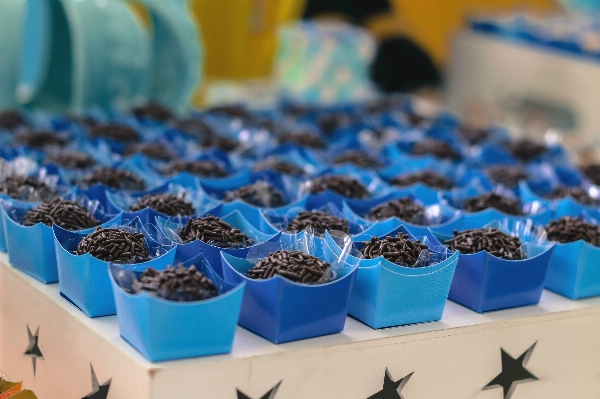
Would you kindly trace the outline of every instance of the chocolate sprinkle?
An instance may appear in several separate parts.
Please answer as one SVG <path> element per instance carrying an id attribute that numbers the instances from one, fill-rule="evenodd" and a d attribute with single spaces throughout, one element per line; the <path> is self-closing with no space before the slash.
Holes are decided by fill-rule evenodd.
<path id="1" fill-rule="evenodd" d="M 0 182 L 0 193 L 5 194 L 13 198 L 23 198 L 23 194 L 35 195 L 41 200 L 48 200 L 56 194 L 51 188 L 44 183 L 33 177 L 17 176 L 6 177 L 4 181 Z"/>
<path id="2" fill-rule="evenodd" d="M 187 172 L 197 176 L 217 178 L 227 176 L 227 172 L 220 166 L 214 162 L 205 160 L 201 161 L 195 161 L 182 159 L 178 159 L 169 163 L 162 171 L 165 175 L 171 175 L 183 172 Z"/>
<path id="3" fill-rule="evenodd" d="M 480 143 L 484 141 L 488 138 L 489 134 L 489 130 L 487 129 L 470 127 L 468 126 L 462 126 L 457 129 L 457 133 L 460 138 L 472 145 Z"/>
<path id="4" fill-rule="evenodd" d="M 270 208 L 283 206 L 286 202 L 283 194 L 269 183 L 262 181 L 258 181 L 258 182 L 244 186 L 235 190 L 226 192 L 223 201 L 226 202 L 230 202 L 239 199 L 258 207 L 266 207 Z"/>
<path id="5" fill-rule="evenodd" d="M 473 229 L 460 232 L 454 231 L 454 237 L 444 242 L 450 249 L 460 251 L 461 254 L 474 254 L 482 251 L 486 251 L 492 255 L 509 260 L 521 260 L 525 258 L 522 252 L 518 250 L 521 246 L 520 238 L 511 236 L 495 228 L 485 228 L 481 229 Z"/>
<path id="6" fill-rule="evenodd" d="M 374 259 L 381 256 L 393 263 L 400 264 L 405 264 L 411 266 L 415 266 L 422 251 L 426 250 L 430 247 L 419 240 L 411 240 L 408 234 L 398 233 L 398 236 L 388 236 L 383 239 L 373 237 L 368 241 L 361 242 L 365 246 L 361 249 L 364 259 Z"/>
<path id="7" fill-rule="evenodd" d="M 365 168 L 375 168 L 380 166 L 380 162 L 361 151 L 355 150 L 347 150 L 335 158 L 332 162 L 333 164 L 338 165 L 342 164 L 349 163 Z"/>
<path id="8" fill-rule="evenodd" d="M 371 220 L 383 220 L 394 217 L 416 224 L 422 224 L 424 218 L 425 208 L 421 205 L 415 202 L 410 198 L 401 198 L 389 201 L 372 208 L 366 217 Z"/>
<path id="9" fill-rule="evenodd" d="M 131 155 L 137 153 L 141 153 L 151 158 L 152 158 L 164 161 L 169 161 L 174 158 L 175 158 L 175 154 L 167 147 L 161 143 L 157 142 L 150 143 L 143 143 L 135 144 L 128 146 L 125 150 L 124 155 L 126 156 Z"/>
<path id="10" fill-rule="evenodd" d="M 170 216 L 187 215 L 191 215 L 195 213 L 195 210 L 192 204 L 185 200 L 185 194 L 182 196 L 172 194 L 160 193 L 150 194 L 138 198 L 135 204 L 134 204 L 128 209 L 131 211 L 139 211 L 146 208 L 150 208 L 156 211 Z"/>
<path id="11" fill-rule="evenodd" d="M 429 138 L 425 138 L 415 143 L 412 149 L 412 154 L 419 156 L 429 155 L 433 155 L 439 158 L 446 159 L 456 160 L 460 158 L 459 154 L 458 154 L 450 144 L 442 140 L 438 140 Z"/>
<path id="12" fill-rule="evenodd" d="M 50 163 L 70 169 L 85 169 L 94 166 L 96 162 L 93 157 L 88 154 L 80 152 L 70 151 L 66 151 L 58 153 L 49 156 L 46 160 L 46 162 Z"/>
<path id="13" fill-rule="evenodd" d="M 420 182 L 430 187 L 440 189 L 450 189 L 454 186 L 451 180 L 440 174 L 429 170 L 424 170 L 418 172 L 401 175 L 393 177 L 389 182 L 393 185 L 403 187 L 412 185 Z"/>
<path id="14" fill-rule="evenodd" d="M 564 186 L 560 185 L 553 190 L 550 194 L 546 195 L 546 198 L 551 199 L 560 199 L 569 196 L 578 202 L 587 205 L 594 205 L 598 204 L 598 200 L 591 197 L 589 193 L 585 190 L 579 187 L 572 187 Z"/>
<path id="15" fill-rule="evenodd" d="M 201 147 L 206 148 L 211 147 L 215 147 L 228 152 L 233 151 L 241 144 L 237 141 L 228 137 L 212 135 L 213 136 L 207 136 L 201 140 L 200 145 Z"/>
<path id="16" fill-rule="evenodd" d="M 514 156 L 520 160 L 524 162 L 528 162 L 536 158 L 545 152 L 548 149 L 543 145 L 535 142 L 529 139 L 520 140 L 512 141 L 506 144 L 506 149 Z"/>
<path id="17" fill-rule="evenodd" d="M 271 156 L 255 164 L 253 171 L 258 172 L 266 170 L 270 170 L 275 171 L 279 173 L 288 175 L 293 176 L 301 176 L 305 174 L 305 171 L 300 167 L 296 165 L 289 162 L 284 161 L 274 156 Z"/>
<path id="18" fill-rule="evenodd" d="M 32 226 L 38 223 L 42 223 L 50 227 L 55 224 L 67 230 L 82 230 L 98 226 L 101 223 L 86 208 L 72 201 L 61 199 L 57 199 L 51 202 L 45 202 L 32 209 L 27 212 L 20 223 L 25 226 Z"/>
<path id="19" fill-rule="evenodd" d="M 29 132 L 18 135 L 15 140 L 15 144 L 20 145 L 24 145 L 32 148 L 39 149 L 49 146 L 63 146 L 67 144 L 68 140 L 66 137 L 60 136 L 56 133 L 48 131 L 27 131 Z"/>
<path id="20" fill-rule="evenodd" d="M 600 227 L 597 225 L 589 223 L 578 217 L 565 216 L 557 220 L 551 221 L 545 228 L 547 232 L 547 236 L 549 240 L 562 243 L 571 243 L 579 240 L 583 240 L 595 246 L 600 247 Z"/>
<path id="21" fill-rule="evenodd" d="M 27 125 L 27 123 L 20 113 L 15 110 L 7 110 L 0 113 L 0 129 L 12 130 L 21 126 Z"/>
<path id="22" fill-rule="evenodd" d="M 174 119 L 174 115 L 169 109 L 158 103 L 153 101 L 143 106 L 135 107 L 137 108 L 132 109 L 132 114 L 138 118 L 148 118 L 153 119 L 159 121 L 166 121 Z"/>
<path id="23" fill-rule="evenodd" d="M 310 194 L 316 194 L 327 190 L 331 190 L 343 196 L 351 198 L 367 198 L 369 195 L 367 188 L 361 183 L 355 179 L 349 176 L 327 174 L 322 176 L 321 176 L 314 179 L 309 182 L 309 188 Z"/>
<path id="24" fill-rule="evenodd" d="M 347 220 L 329 214 L 321 211 L 305 211 L 301 212 L 289 222 L 286 228 L 289 231 L 303 231 L 309 227 L 313 228 L 315 232 L 322 234 L 327 230 L 332 231 L 337 230 L 345 233 L 349 233 L 349 225 Z"/>
<path id="25" fill-rule="evenodd" d="M 295 133 L 287 133 L 281 134 L 278 138 L 279 143 L 282 144 L 291 143 L 310 148 L 314 148 L 319 149 L 325 148 L 326 144 L 319 136 L 314 135 L 307 131 Z"/>
<path id="26" fill-rule="evenodd" d="M 218 296 L 218 290 L 212 281 L 203 273 L 198 271 L 194 265 L 187 268 L 181 263 L 175 268 L 169 266 L 163 271 L 158 271 L 150 267 L 131 285 L 131 293 L 139 293 L 143 291 L 150 292 L 161 298 L 168 300 L 182 302 L 188 302 L 209 299 Z"/>
<path id="27" fill-rule="evenodd" d="M 225 248 L 248 246 L 253 244 L 253 241 L 248 238 L 241 230 L 233 227 L 228 223 L 217 217 L 209 215 L 193 219 L 189 219 L 186 225 L 181 229 L 180 234 L 181 239 L 186 243 L 197 239 L 206 243 L 211 243 L 218 247 Z"/>
<path id="28" fill-rule="evenodd" d="M 206 137 L 214 135 L 216 133 L 213 129 L 209 124 L 202 120 L 195 118 L 188 118 L 184 119 L 181 119 L 175 122 L 175 126 L 178 130 L 187 135 L 202 139 Z"/>
<path id="29" fill-rule="evenodd" d="M 301 251 L 283 250 L 279 250 L 269 254 L 269 256 L 261 260 L 251 269 L 247 271 L 247 276 L 252 279 L 267 279 L 272 277 L 276 274 L 295 282 L 308 284 L 323 283 L 328 282 L 331 272 L 331 265 L 315 256 L 309 255 Z"/>
<path id="30" fill-rule="evenodd" d="M 97 228 L 94 232 L 84 237 L 78 245 L 76 254 L 81 255 L 88 253 L 94 257 L 107 262 L 121 263 L 133 261 L 133 263 L 141 263 L 149 260 L 149 255 L 146 247 L 144 235 L 140 233 L 131 233 L 120 229 L 112 228 Z"/>
<path id="31" fill-rule="evenodd" d="M 600 185 L 600 164 L 592 164 L 581 168 L 581 171 L 596 185 Z"/>
<path id="32" fill-rule="evenodd" d="M 516 166 L 500 165 L 495 165 L 486 169 L 486 174 L 493 182 L 511 187 L 517 186 L 520 180 L 524 180 L 528 178 L 528 176 L 524 169 Z"/>
<path id="33" fill-rule="evenodd" d="M 252 119 L 253 117 L 248 111 L 241 106 L 237 105 L 223 105 L 221 106 L 216 106 L 209 109 L 208 112 L 210 113 L 223 115 L 231 118 L 235 118 L 239 119 L 248 120 Z"/>
<path id="34" fill-rule="evenodd" d="M 493 192 L 489 192 L 475 197 L 469 198 L 464 201 L 462 208 L 469 212 L 478 212 L 490 208 L 494 208 L 502 212 L 513 215 L 524 215 L 518 200 L 498 194 Z"/>
<path id="35" fill-rule="evenodd" d="M 80 184 L 88 187 L 97 184 L 103 184 L 109 187 L 134 191 L 142 190 L 146 188 L 145 182 L 138 176 L 130 171 L 117 169 L 110 167 L 103 167 L 87 174 L 81 179 Z"/>
<path id="36" fill-rule="evenodd" d="M 124 125 L 110 124 L 102 125 L 95 126 L 89 129 L 89 136 L 93 138 L 104 138 L 116 141 L 123 142 L 136 142 L 141 140 L 141 136 L 132 128 L 128 126 Z"/>

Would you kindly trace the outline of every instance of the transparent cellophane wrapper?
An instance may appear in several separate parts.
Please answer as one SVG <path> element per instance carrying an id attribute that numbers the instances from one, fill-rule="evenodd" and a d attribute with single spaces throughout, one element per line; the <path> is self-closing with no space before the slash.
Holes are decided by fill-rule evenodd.
<path id="1" fill-rule="evenodd" d="M 174 195 L 192 204 L 194 211 L 193 215 L 202 213 L 206 210 L 210 209 L 217 205 L 214 199 L 211 198 L 202 191 L 184 187 L 178 184 L 171 184 L 163 191 L 152 192 L 152 194 L 169 194 Z M 107 192 L 108 200 L 112 208 L 126 212 L 131 212 L 130 209 L 137 201 L 137 199 L 144 196 L 139 193 L 134 195 L 134 194 L 124 191 L 119 191 L 115 192 Z M 190 215 L 181 215 L 184 216 L 192 216 Z"/>
<path id="2" fill-rule="evenodd" d="M 299 233 L 283 233 L 279 242 L 251 249 L 245 259 L 250 263 L 255 264 L 267 257 L 272 253 L 279 250 L 284 251 L 300 251 L 305 254 L 314 256 L 329 263 L 329 267 L 320 279 L 315 282 L 309 284 L 320 284 L 329 283 L 337 280 L 343 269 L 352 269 L 356 267 L 362 258 L 362 254 L 358 251 L 349 235 L 339 231 L 328 231 L 322 235 L 317 235 L 312 228 L 308 228 L 304 231 Z M 325 234 L 328 234 L 341 250 L 335 250 L 324 238 Z"/>
<path id="3" fill-rule="evenodd" d="M 11 398 L 16 399 L 37 399 L 36 395 L 31 391 L 22 389 L 22 382 L 12 382 L 5 374 L 1 369 L 0 372 L 0 399 L 7 399 Z"/>
<path id="4" fill-rule="evenodd" d="M 288 207 L 281 210 L 267 210 L 263 211 L 263 214 L 270 224 L 278 230 L 294 234 L 299 233 L 298 231 L 290 230 L 289 231 L 288 226 L 293 219 L 300 213 L 305 211 L 312 212 L 323 212 L 347 221 L 348 223 L 349 231 L 345 234 L 354 235 L 359 234 L 368 228 L 369 223 L 367 221 L 361 220 L 355 215 L 349 213 L 345 213 L 337 206 L 334 203 L 328 202 L 316 207 L 311 207 L 308 209 L 301 205 Z"/>
<path id="5" fill-rule="evenodd" d="M 37 163 L 30 158 L 19 156 L 10 161 L 4 159 L 0 159 L 0 182 L 10 177 L 23 176 L 32 176 L 47 186 L 38 190 L 30 186 L 23 186 L 15 198 L 11 197 L 5 194 L 1 194 L 0 198 L 7 200 L 12 199 L 27 202 L 40 202 L 44 200 L 49 200 L 67 195 L 71 191 L 71 187 L 65 184 L 60 175 L 50 168 L 46 167 L 38 168 Z"/>

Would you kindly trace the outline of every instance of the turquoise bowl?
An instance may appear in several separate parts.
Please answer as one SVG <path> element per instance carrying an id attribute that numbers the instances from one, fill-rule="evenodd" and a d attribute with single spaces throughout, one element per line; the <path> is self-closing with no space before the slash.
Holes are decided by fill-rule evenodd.
<path id="1" fill-rule="evenodd" d="M 19 73 L 19 55 L 22 37 L 23 23 L 25 16 L 25 2 L 21 0 L 1 0 L 0 5 L 0 110 L 18 105 L 15 95 Z"/>

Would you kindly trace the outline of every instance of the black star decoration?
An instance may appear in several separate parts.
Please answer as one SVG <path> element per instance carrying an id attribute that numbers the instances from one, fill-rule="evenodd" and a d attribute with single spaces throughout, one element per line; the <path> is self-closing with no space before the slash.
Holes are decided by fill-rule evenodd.
<path id="1" fill-rule="evenodd" d="M 386 367 L 384 379 L 383 389 L 375 394 L 366 399 L 405 399 L 401 393 L 402 390 L 408 382 L 411 377 L 412 377 L 413 373 L 411 373 L 401 379 L 395 382 Z"/>
<path id="2" fill-rule="evenodd" d="M 112 379 L 110 379 L 102 385 L 99 384 L 98 380 L 92 365 L 90 364 L 91 369 L 92 391 L 81 399 L 106 399 L 108 395 L 109 390 Z"/>
<path id="3" fill-rule="evenodd" d="M 33 371 L 34 377 L 36 374 L 36 363 L 38 358 L 43 360 L 43 355 L 38 345 L 39 331 L 39 325 L 34 335 L 32 334 L 30 329 L 27 324 L 28 341 L 28 345 L 24 354 L 31 357 L 32 361 Z"/>
<path id="4" fill-rule="evenodd" d="M 504 392 L 504 399 L 510 399 L 518 383 L 537 380 L 539 379 L 525 368 L 537 343 L 537 341 L 519 357 L 516 360 L 501 348 L 502 372 L 497 376 L 483 388 L 484 390 L 491 389 L 498 387 L 502 387 Z"/>
<path id="5" fill-rule="evenodd" d="M 260 399 L 274 399 L 277 392 L 282 382 L 281 380 L 280 382 L 276 384 L 273 388 L 263 395 Z M 236 389 L 238 399 L 252 399 L 238 389 Z"/>

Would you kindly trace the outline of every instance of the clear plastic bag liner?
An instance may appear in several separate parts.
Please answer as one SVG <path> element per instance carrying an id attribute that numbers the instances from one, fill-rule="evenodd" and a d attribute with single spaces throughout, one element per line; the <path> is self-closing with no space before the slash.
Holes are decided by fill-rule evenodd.
<path id="1" fill-rule="evenodd" d="M 287 231 L 288 224 L 300 213 L 306 211 L 320 211 L 339 218 L 347 220 L 349 224 L 349 235 L 359 234 L 367 228 L 371 223 L 365 220 L 360 219 L 358 216 L 352 213 L 346 213 L 333 203 L 329 202 L 320 206 L 307 209 L 305 204 L 299 203 L 298 205 L 287 208 L 283 208 L 281 212 L 270 210 L 263 211 L 263 214 L 268 221 L 277 229 L 283 231 Z"/>
<path id="2" fill-rule="evenodd" d="M 517 250 L 523 259 L 532 258 L 548 250 L 555 243 L 548 241 L 546 231 L 544 227 L 535 223 L 530 219 L 522 219 L 504 218 L 490 222 L 482 228 L 496 228 L 501 231 L 514 237 L 518 237 L 522 244 Z"/>
<path id="3" fill-rule="evenodd" d="M 350 237 L 342 232 L 326 232 L 325 234 L 333 238 L 329 241 L 324 239 L 325 235 L 318 237 L 311 228 L 299 233 L 282 233 L 280 241 L 250 249 L 246 257 L 246 261 L 253 264 L 257 263 L 262 259 L 268 257 L 270 253 L 280 250 L 302 251 L 303 253 L 317 257 L 328 262 L 331 266 L 331 271 L 329 274 L 325 273 L 322 278 L 313 284 L 320 284 L 333 281 L 346 274 L 342 271 L 355 268 L 362 257 L 362 255 L 355 247 Z M 334 242 L 338 248 L 334 248 L 332 242 Z"/>

